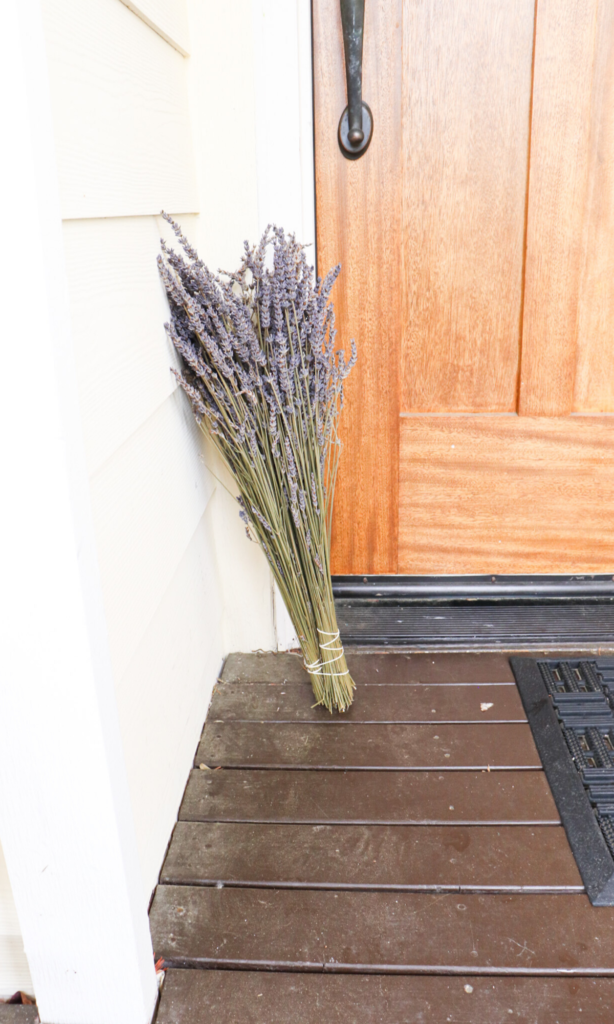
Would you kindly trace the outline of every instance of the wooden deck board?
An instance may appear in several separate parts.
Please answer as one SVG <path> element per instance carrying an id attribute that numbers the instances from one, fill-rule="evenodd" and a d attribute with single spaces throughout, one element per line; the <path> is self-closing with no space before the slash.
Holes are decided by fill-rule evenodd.
<path id="1" fill-rule="evenodd" d="M 414 723 L 463 722 L 467 723 L 498 722 L 525 722 L 526 716 L 516 687 L 505 685 L 473 684 L 446 685 L 412 684 L 399 685 L 377 684 L 360 685 L 355 703 L 341 716 L 333 716 L 324 707 L 314 707 L 310 683 L 299 684 L 270 683 L 266 686 L 250 683 L 221 683 L 215 687 L 208 715 L 208 722 L 300 722 L 318 724 L 382 723 Z"/>
<path id="2" fill-rule="evenodd" d="M 39 1024 L 39 1016 L 36 1006 L 12 1005 L 0 1005 L 0 1024 Z"/>
<path id="3" fill-rule="evenodd" d="M 528 727 L 506 655 L 350 653 L 349 664 L 359 687 L 355 706 L 342 720 L 314 707 L 300 658 L 290 654 L 232 655 L 225 664 L 202 737 L 192 771 L 151 911 L 153 946 L 169 967 L 157 1024 L 330 1024 L 500 1024 L 509 1019 L 531 1024 L 570 1024 L 579 1020 L 610 1024 L 614 993 L 614 908 L 593 908 L 586 897 Z"/>
<path id="4" fill-rule="evenodd" d="M 354 771 L 334 772 L 223 769 L 211 771 L 192 770 L 179 815 L 180 820 L 197 821 L 292 822 L 314 824 L 528 824 L 560 825 L 560 818 L 543 771 L 515 772 L 511 771 L 405 772 Z"/>
<path id="5" fill-rule="evenodd" d="M 614 978 L 514 977 L 489 977 L 463 976 L 447 977 L 319 974 L 168 970 L 156 1024 L 275 1024 L 442 1024 L 504 1024 L 508 1021 L 523 1024 L 577 1024 L 581 1020 L 593 1024 L 611 1024 L 614 1001 Z"/>
<path id="6" fill-rule="evenodd" d="M 288 825 L 178 822 L 160 875 L 163 884 L 212 885 L 346 889 L 481 891 L 583 891 L 583 884 L 562 828 L 533 827 L 391 826 L 356 826 Z"/>
<path id="7" fill-rule="evenodd" d="M 356 684 L 384 682 L 390 685 L 398 683 L 446 684 L 451 683 L 500 683 L 515 684 L 507 655 L 497 653 L 476 654 L 424 653 L 411 654 L 393 653 L 358 653 L 350 651 L 347 656 L 348 665 Z M 227 657 L 220 679 L 227 682 L 303 682 L 307 679 L 302 663 L 302 657 L 292 654 L 263 653 L 259 654 L 232 654 Z"/>
<path id="8" fill-rule="evenodd" d="M 447 724 L 429 725 L 379 724 L 347 726 L 335 723 L 319 729 L 306 724 L 273 723 L 211 723 L 207 722 L 194 765 L 273 768 L 386 769 L 469 769 L 536 768 L 542 766 L 528 724 Z"/>
<path id="9" fill-rule="evenodd" d="M 154 950 L 172 966 L 203 966 L 369 972 L 515 974 L 589 974 L 614 976 L 614 908 L 593 908 L 584 894 L 440 894 L 199 887 L 160 885 L 150 911 Z"/>

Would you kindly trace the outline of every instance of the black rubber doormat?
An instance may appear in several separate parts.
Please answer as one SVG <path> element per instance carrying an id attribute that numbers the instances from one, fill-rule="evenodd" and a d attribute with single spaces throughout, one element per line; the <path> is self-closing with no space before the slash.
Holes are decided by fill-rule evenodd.
<path id="1" fill-rule="evenodd" d="M 597 906 L 614 906 L 614 659 L 559 660 L 512 657 L 510 661 L 544 769 L 583 882 L 591 902 Z"/>

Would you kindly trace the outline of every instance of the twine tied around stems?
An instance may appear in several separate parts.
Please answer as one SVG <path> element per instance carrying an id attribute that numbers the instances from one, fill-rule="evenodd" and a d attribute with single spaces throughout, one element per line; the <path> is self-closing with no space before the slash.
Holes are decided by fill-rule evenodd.
<path id="1" fill-rule="evenodd" d="M 349 669 L 339 673 L 328 671 L 328 666 L 344 657 L 344 651 L 343 646 L 340 642 L 340 631 L 338 630 L 334 633 L 322 630 L 316 627 L 317 632 L 322 635 L 330 636 L 332 639 L 323 643 L 319 641 L 319 646 L 321 650 L 331 650 L 339 640 L 340 647 L 340 651 L 336 656 L 325 661 L 319 659 L 310 665 L 304 661 L 304 666 L 308 673 L 316 675 L 324 675 L 323 669 L 326 668 L 328 675 L 338 677 L 349 675 Z"/>

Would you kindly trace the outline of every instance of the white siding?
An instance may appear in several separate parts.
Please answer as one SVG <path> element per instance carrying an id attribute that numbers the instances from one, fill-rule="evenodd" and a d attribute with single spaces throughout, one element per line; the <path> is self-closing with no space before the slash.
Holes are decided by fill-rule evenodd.
<path id="1" fill-rule="evenodd" d="M 151 891 L 156 883 L 163 855 L 170 836 L 206 714 L 212 685 L 218 675 L 223 653 L 223 609 L 213 549 L 210 504 L 193 534 L 127 668 L 117 682 L 118 697 L 127 768 L 133 803 L 137 840 L 146 892 Z"/>
<path id="2" fill-rule="evenodd" d="M 160 36 L 173 28 L 187 51 L 186 7 L 174 2 L 141 3 L 136 13 L 118 0 L 44 0 L 75 356 L 105 611 L 141 866 L 146 891 L 153 889 L 216 675 L 225 651 L 273 646 L 270 573 L 261 552 L 245 538 L 234 501 L 205 469 L 202 438 L 168 368 L 178 363 L 162 328 L 169 312 L 155 263 L 160 235 L 173 239 L 167 224 L 157 215 L 163 207 L 174 215 L 215 266 L 237 263 L 244 237 L 255 237 L 257 222 L 256 158 L 249 7 L 208 3 L 191 8 L 191 57 L 187 60 Z M 241 133 L 229 119 L 233 110 L 244 119 Z M 195 183 L 206 200 L 199 212 Z"/>
<path id="3" fill-rule="evenodd" d="M 187 89 L 187 62 L 175 46 L 188 50 L 186 4 L 161 0 L 127 6 L 115 0 L 44 0 L 44 7 L 74 345 L 102 587 L 122 736 L 144 886 L 149 893 L 155 884 L 214 681 L 223 656 L 223 607 L 217 573 L 211 513 L 206 511 L 216 485 L 202 465 L 202 439 L 168 368 L 177 363 L 162 326 L 169 312 L 155 263 L 161 233 L 169 236 L 168 226 L 157 215 L 164 208 L 181 219 L 185 231 L 193 234 L 197 218 L 180 214 L 199 210 Z"/>
<path id="4" fill-rule="evenodd" d="M 268 218 L 267 201 L 290 191 L 304 208 L 303 231 L 309 234 L 312 186 L 309 150 L 293 125 L 285 166 L 277 163 L 284 150 L 277 137 L 274 157 L 257 140 L 256 66 L 263 58 L 260 28 L 254 37 L 254 0 L 42 0 L 63 223 L 64 254 L 78 389 L 99 568 L 121 735 L 144 892 L 154 888 L 213 686 L 224 654 L 231 650 L 271 649 L 275 642 L 270 572 L 261 550 L 247 540 L 237 514 L 233 484 L 210 444 L 204 443 L 168 368 L 177 363 L 162 326 L 169 313 L 155 264 L 160 234 L 170 231 L 158 215 L 163 208 L 175 215 L 212 267 L 236 267 L 245 237 L 253 241 Z M 0 858 L 0 996 L 31 987 L 9 885 Z M 288 1 L 301 13 L 284 45 L 297 46 L 296 25 L 304 24 L 309 0 Z M 304 120 L 305 75 L 292 83 L 290 107 L 302 96 Z M 275 99 L 259 75 L 260 104 Z M 274 164 L 279 187 L 262 185 Z M 270 134 L 274 119 L 260 111 L 260 122 Z M 271 18 L 277 5 L 265 0 Z M 300 227 L 300 216 L 292 214 L 292 226 Z M 291 210 L 285 199 L 277 210 Z"/>
<path id="5" fill-rule="evenodd" d="M 188 62 L 188 88 L 193 117 L 194 153 L 202 202 L 197 235 L 200 254 L 213 268 L 233 269 L 238 265 L 244 240 L 257 240 L 259 226 L 256 145 L 256 106 L 254 88 L 255 60 L 261 58 L 253 52 L 251 0 L 232 0 L 226 3 L 215 0 L 188 0 L 191 37 L 191 56 Z"/>
<path id="6" fill-rule="evenodd" d="M 65 261 L 70 285 L 72 321 L 77 342 L 75 353 L 82 405 L 86 450 L 91 475 L 146 421 L 173 391 L 176 385 L 168 366 L 177 364 L 173 351 L 161 332 L 161 326 L 168 317 L 168 308 L 155 263 L 161 231 L 159 217 L 133 217 L 64 222 Z M 182 222 L 186 231 L 193 231 L 196 217 L 184 217 Z"/>
<path id="7" fill-rule="evenodd" d="M 209 693 L 225 650 L 256 648 L 272 642 L 270 578 L 260 550 L 246 540 L 233 500 L 205 467 L 205 462 L 234 489 L 211 450 L 204 454 L 202 440 L 184 396 L 178 389 L 168 367 L 177 363 L 162 327 L 169 313 L 155 263 L 161 233 L 169 237 L 169 227 L 158 217 L 67 220 L 64 230 L 76 360 L 104 599 L 122 730 L 144 880 L 148 891 L 154 886 L 205 712 Z M 194 237 L 200 217 L 179 217 L 185 231 Z M 224 619 L 224 606 L 233 610 Z M 216 565 L 223 566 L 221 582 Z"/>
<path id="8" fill-rule="evenodd" d="M 121 0 L 126 6 L 146 22 L 152 28 L 181 53 L 187 56 L 189 52 L 189 36 L 186 0 Z"/>
<path id="9" fill-rule="evenodd" d="M 44 0 L 75 356 L 105 611 L 144 886 L 149 892 L 155 884 L 211 690 L 223 656 L 229 647 L 247 649 L 273 645 L 270 573 L 261 552 L 244 537 L 235 504 L 204 466 L 202 438 L 168 368 L 177 362 L 162 327 L 169 311 L 155 262 L 161 235 L 173 239 L 167 224 L 157 215 L 163 207 L 178 218 L 187 234 L 202 244 L 214 266 L 237 262 L 245 235 L 253 237 L 257 226 L 254 110 L 250 108 L 252 44 L 250 18 L 232 5 L 203 4 L 191 29 L 193 57 L 186 59 L 160 36 L 160 25 L 168 36 L 172 19 L 187 51 L 185 6 L 169 2 L 138 4 L 139 12 L 116 0 Z M 245 118 L 242 132 L 230 127 L 228 104 Z M 197 217 L 196 181 L 207 201 Z M 199 146 L 206 137 L 206 160 Z M 201 159 L 194 161 L 194 141 Z"/>
<path id="10" fill-rule="evenodd" d="M 113 664 L 117 676 L 122 675 L 142 637 L 205 510 L 213 488 L 200 461 L 200 436 L 183 395 L 176 391 L 104 464 L 91 479 L 92 504 Z"/>
<path id="11" fill-rule="evenodd" d="M 203 202 L 193 235 L 201 255 L 214 268 L 234 269 L 238 264 L 244 241 L 259 239 L 258 174 L 256 117 L 255 69 L 262 56 L 254 47 L 252 0 L 233 0 L 230 4 L 213 0 L 188 0 L 192 54 L 188 63 L 188 88 L 193 117 L 193 131 L 196 171 Z M 213 510 L 224 603 L 228 613 L 225 617 L 225 645 L 227 650 L 270 649 L 275 643 L 270 571 L 260 548 L 247 540 L 232 497 L 237 491 L 212 450 L 207 448 L 207 463 L 227 487 L 218 485 Z M 298 180 L 289 188 L 301 188 Z"/>
<path id="12" fill-rule="evenodd" d="M 186 83 L 186 60 L 119 0 L 44 0 L 43 4 L 63 217 L 68 218 L 127 216 L 159 213 L 160 209 L 177 212 L 190 212 L 198 209 Z"/>
<path id="13" fill-rule="evenodd" d="M 0 748 L 0 836 L 42 1020 L 75 1024 L 149 1024 L 155 1004 L 156 984 L 144 886 L 138 855 L 101 600 L 71 334 L 45 45 L 39 0 L 12 0 L 3 7 L 0 70 L 3 125 L 15 158 L 1 162 L 0 177 L 6 197 L 4 221 L 12 242 L 0 258 L 5 318 L 1 412 L 2 434 L 11 441 L 3 450 L 3 476 L 14 499 L 4 505 L 1 556 L 5 594 L 1 628 L 3 721 Z M 14 384 L 24 376 L 23 345 L 36 355 L 28 363 L 27 386 Z M 110 947 L 116 952 L 111 985 L 107 960 Z"/>
<path id="14" fill-rule="evenodd" d="M 0 846 L 0 999 L 9 998 L 15 991 L 20 990 L 30 994 L 33 990 L 26 956 L 24 950 L 17 914 L 3 854 Z"/>

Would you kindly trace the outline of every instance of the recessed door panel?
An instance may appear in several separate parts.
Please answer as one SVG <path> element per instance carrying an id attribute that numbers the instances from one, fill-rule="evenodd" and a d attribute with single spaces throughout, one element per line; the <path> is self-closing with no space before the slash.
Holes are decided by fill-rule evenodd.
<path id="1" fill-rule="evenodd" d="M 614 412 L 614 12 L 609 0 L 399 0 L 366 0 L 363 96 L 374 113 L 374 133 L 369 149 L 359 160 L 346 160 L 337 143 L 337 126 L 346 101 L 339 0 L 314 0 L 314 41 L 318 255 L 320 272 L 339 261 L 344 266 L 335 293 L 339 337 L 346 348 L 355 336 L 360 360 L 348 385 L 342 423 L 343 452 L 338 486 L 333 536 L 333 571 L 342 574 L 550 573 L 608 572 L 614 569 Z"/>

